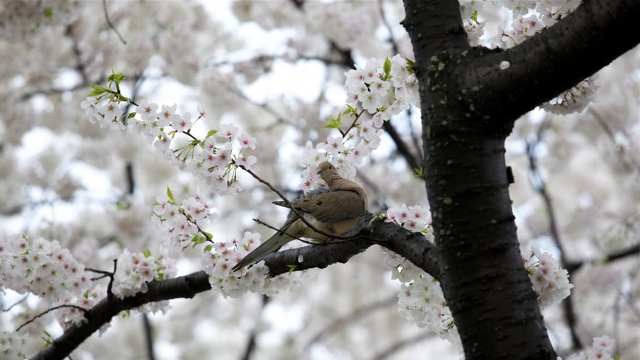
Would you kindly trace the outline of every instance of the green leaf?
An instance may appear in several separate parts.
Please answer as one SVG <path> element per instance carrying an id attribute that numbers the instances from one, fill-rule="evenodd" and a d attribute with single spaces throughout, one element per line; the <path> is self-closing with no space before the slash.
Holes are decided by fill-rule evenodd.
<path id="1" fill-rule="evenodd" d="M 357 115 L 357 110 L 353 105 L 349 104 L 347 104 L 346 108 L 343 112 L 343 114 L 348 115 L 350 114 Z"/>
<path id="2" fill-rule="evenodd" d="M 90 97 L 97 97 L 105 93 L 111 92 L 110 91 L 110 90 L 102 86 L 98 85 L 91 85 L 91 90 L 89 94 L 87 95 Z"/>
<path id="3" fill-rule="evenodd" d="M 209 130 L 205 138 L 208 138 L 217 134 L 218 131 L 216 130 Z"/>
<path id="4" fill-rule="evenodd" d="M 145 249 L 143 252 L 144 257 L 147 258 L 151 256 L 152 255 L 150 250 L 149 249 Z"/>
<path id="5" fill-rule="evenodd" d="M 132 112 L 127 115 L 127 119 L 130 119 L 136 116 L 136 112 Z"/>
<path id="6" fill-rule="evenodd" d="M 292 264 L 288 264 L 287 267 L 288 268 L 288 272 L 292 272 L 296 270 L 297 266 L 298 265 Z"/>
<path id="7" fill-rule="evenodd" d="M 207 241 L 205 237 L 201 234 L 199 233 L 195 233 L 197 234 L 194 234 L 191 240 L 194 246 L 201 244 Z"/>
<path id="8" fill-rule="evenodd" d="M 341 117 L 340 115 L 337 117 L 332 117 L 327 120 L 324 127 L 327 128 L 339 129 L 341 126 Z"/>
<path id="9" fill-rule="evenodd" d="M 392 63 L 390 58 L 388 57 L 387 56 L 383 65 L 384 74 L 384 78 L 382 79 L 386 80 L 390 79 L 391 75 L 391 71 Z"/>
<path id="10" fill-rule="evenodd" d="M 117 85 L 119 85 L 126 77 L 121 73 L 119 73 L 114 71 L 109 75 L 108 79 L 107 77 L 108 82 L 113 82 Z"/>
<path id="11" fill-rule="evenodd" d="M 167 193 L 168 202 L 171 204 L 176 205 L 176 202 L 172 192 L 170 188 L 167 185 L 166 195 Z"/>
<path id="12" fill-rule="evenodd" d="M 478 10 L 476 9 L 474 9 L 471 15 L 471 20 L 475 22 L 476 23 L 478 23 Z"/>
<path id="13" fill-rule="evenodd" d="M 414 169 L 414 172 L 417 177 L 421 177 L 422 178 L 424 174 L 423 168 L 421 167 L 419 167 Z"/>
<path id="14" fill-rule="evenodd" d="M 204 235 L 206 236 L 208 240 L 212 240 L 213 239 L 213 235 L 209 232 L 203 231 Z"/>
<path id="15" fill-rule="evenodd" d="M 203 252 L 207 253 L 211 252 L 211 251 L 213 247 L 213 245 L 211 244 L 209 244 L 204 247 Z"/>
<path id="16" fill-rule="evenodd" d="M 45 7 L 43 11 L 43 15 L 47 18 L 52 18 L 54 13 L 52 8 L 50 7 Z"/>

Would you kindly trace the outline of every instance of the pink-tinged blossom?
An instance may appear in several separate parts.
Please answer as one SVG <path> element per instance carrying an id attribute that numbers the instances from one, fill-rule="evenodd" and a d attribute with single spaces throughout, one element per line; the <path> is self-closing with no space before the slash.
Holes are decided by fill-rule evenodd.
<path id="1" fill-rule="evenodd" d="M 538 301 L 541 307 L 545 307 L 559 303 L 565 298 L 570 295 L 570 291 L 573 286 L 569 281 L 568 272 L 560 266 L 560 264 L 551 254 L 534 249 L 528 248 L 523 253 L 523 259 L 534 289 L 538 295 Z"/>
<path id="2" fill-rule="evenodd" d="M 366 64 L 362 71 L 365 83 L 370 84 L 376 80 L 379 78 L 378 72 L 379 61 L 376 59 L 369 59 Z"/>
<path id="3" fill-rule="evenodd" d="M 113 284 L 113 292 L 117 297 L 122 298 L 133 295 L 139 292 L 147 292 L 147 283 L 154 280 L 161 280 L 175 276 L 175 266 L 173 260 L 163 256 L 154 256 L 149 253 L 132 253 L 125 249 L 118 258 L 118 265 Z"/>
<path id="4" fill-rule="evenodd" d="M 255 138 L 245 133 L 243 133 L 239 138 L 239 142 L 241 147 L 244 148 L 248 148 L 252 150 L 255 150 L 256 146 L 256 142 Z"/>
<path id="5" fill-rule="evenodd" d="M 337 154 L 343 150 L 344 150 L 343 141 L 342 137 L 338 135 L 332 135 L 327 138 L 327 139 L 325 143 L 319 145 L 319 148 L 325 151 L 330 154 Z"/>
<path id="6" fill-rule="evenodd" d="M 43 238 L 12 237 L 10 238 L 0 238 L 0 282 L 5 287 L 21 293 L 29 292 L 41 297 L 53 303 L 59 303 L 66 299 L 75 298 L 91 285 L 83 265 L 78 262 L 71 254 L 68 249 L 63 248 L 57 241 L 50 241 Z"/>
<path id="7" fill-rule="evenodd" d="M 185 115 L 175 115 L 171 123 L 171 125 L 175 130 L 180 131 L 180 132 L 189 130 L 191 127 L 191 123 L 187 116 Z"/>
<path id="8" fill-rule="evenodd" d="M 236 126 L 232 124 L 227 123 L 222 125 L 220 130 L 217 135 L 229 141 L 233 140 L 239 133 L 239 128 Z"/>
<path id="9" fill-rule="evenodd" d="M 151 103 L 147 101 L 141 101 L 139 105 L 141 105 L 137 108 L 137 112 L 140 116 L 144 122 L 151 122 L 156 120 L 158 116 L 158 105 L 154 103 Z"/>
<path id="10" fill-rule="evenodd" d="M 175 120 L 177 116 L 176 112 L 177 108 L 177 104 L 175 104 L 170 106 L 168 105 L 162 105 L 161 110 L 159 114 L 159 123 L 161 127 L 164 127 L 169 125 L 173 123 Z"/>
<path id="11" fill-rule="evenodd" d="M 245 268 L 237 272 L 232 272 L 232 267 L 236 264 L 247 254 L 260 245 L 260 234 L 252 232 L 245 232 L 240 240 L 232 240 L 227 242 L 217 243 L 209 248 L 211 249 L 203 255 L 202 262 L 206 272 L 209 274 L 209 279 L 211 286 L 219 291 L 225 296 L 229 296 L 236 297 L 249 291 L 265 294 L 273 294 L 284 288 L 284 286 L 289 280 L 280 277 L 272 278 L 268 277 L 268 268 L 261 262 L 249 268 Z"/>
<path id="12" fill-rule="evenodd" d="M 236 164 L 243 167 L 250 168 L 254 166 L 257 162 L 257 160 L 256 156 L 250 155 L 240 154 L 236 159 Z"/>
<path id="13" fill-rule="evenodd" d="M 593 338 L 592 346 L 583 351 L 572 355 L 567 358 L 567 360 L 614 360 L 614 343 L 613 339 L 607 336 Z"/>
<path id="14" fill-rule="evenodd" d="M 417 205 L 408 207 L 407 205 L 403 204 L 402 205 L 389 208 L 386 213 L 386 222 L 394 222 L 414 232 L 419 232 L 424 230 L 431 222 L 430 212 L 425 208 Z"/>

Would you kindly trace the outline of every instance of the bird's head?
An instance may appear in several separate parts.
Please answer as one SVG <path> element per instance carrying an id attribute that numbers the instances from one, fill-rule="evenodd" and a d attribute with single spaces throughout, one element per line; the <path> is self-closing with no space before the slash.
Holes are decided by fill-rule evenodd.
<path id="1" fill-rule="evenodd" d="M 337 172 L 336 168 L 329 162 L 328 161 L 324 161 L 318 165 L 318 169 L 317 173 L 328 185 L 332 178 L 336 177 L 338 173 Z"/>

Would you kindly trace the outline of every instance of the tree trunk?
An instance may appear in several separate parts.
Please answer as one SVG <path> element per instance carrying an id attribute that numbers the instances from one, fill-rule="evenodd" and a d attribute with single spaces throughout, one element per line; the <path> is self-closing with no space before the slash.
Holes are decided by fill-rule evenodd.
<path id="1" fill-rule="evenodd" d="M 458 1 L 439 1 L 405 0 L 407 16 L 404 23 L 412 39 L 416 61 L 415 68 L 420 86 L 424 150 L 424 174 L 437 242 L 441 258 L 441 285 L 460 335 L 467 360 L 556 359 L 533 289 L 521 257 L 513 212 L 508 191 L 509 181 L 504 155 L 504 141 L 512 127 L 489 123 L 487 114 L 478 115 L 464 94 L 480 90 L 464 83 L 459 76 L 469 57 L 485 50 L 469 48 L 461 25 Z M 425 19 L 427 14 L 438 14 Z"/>

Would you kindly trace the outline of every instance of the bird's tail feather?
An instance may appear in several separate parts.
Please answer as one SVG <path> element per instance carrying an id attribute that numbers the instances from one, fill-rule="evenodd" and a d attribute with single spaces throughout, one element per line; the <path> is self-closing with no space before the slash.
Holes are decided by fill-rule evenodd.
<path id="1" fill-rule="evenodd" d="M 278 231 L 271 237 L 264 242 L 255 249 L 248 254 L 232 268 L 232 271 L 237 271 L 243 268 L 254 264 L 264 259 L 268 255 L 276 251 L 285 244 L 292 238 L 280 231 Z"/>

